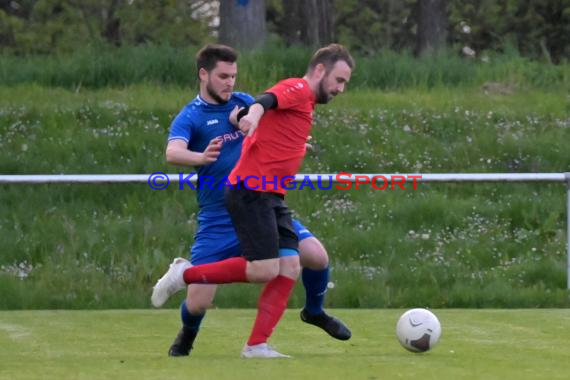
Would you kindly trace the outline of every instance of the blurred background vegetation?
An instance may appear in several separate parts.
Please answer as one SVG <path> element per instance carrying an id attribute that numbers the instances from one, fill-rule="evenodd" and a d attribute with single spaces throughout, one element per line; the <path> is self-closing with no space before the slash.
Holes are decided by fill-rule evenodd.
<path id="1" fill-rule="evenodd" d="M 241 49 L 237 89 L 257 93 L 283 77 L 302 75 L 313 48 L 335 40 L 349 46 L 358 61 L 348 91 L 330 105 L 316 109 L 314 134 L 315 148 L 301 170 L 306 173 L 557 172 L 569 171 L 570 111 L 570 0 L 363 0 L 240 0 L 230 1 L 44 0 L 0 1 L 0 174 L 58 174 L 184 172 L 192 170 L 169 167 L 164 161 L 165 140 L 171 120 L 196 94 L 194 54 L 204 42 L 225 42 Z M 356 191 L 291 191 L 287 199 L 299 217 L 327 245 L 333 269 L 327 307 L 569 307 L 570 301 L 566 284 L 565 187 L 558 184 L 425 184 L 416 191 L 375 191 L 369 188 Z M 195 231 L 197 208 L 192 191 L 154 191 L 144 184 L 80 185 L 1 185 L 0 194 L 0 309 L 37 308 L 106 308 L 149 307 L 149 290 L 173 257 L 186 255 Z M 234 285 L 222 288 L 215 304 L 227 307 L 255 307 L 258 286 Z M 290 305 L 296 308 L 303 303 L 302 287 L 298 286 Z M 168 305 L 178 307 L 177 298 Z"/>
<path id="2" fill-rule="evenodd" d="M 137 0 L 0 0 L 0 51 L 19 55 L 68 53 L 89 45 L 134 46 L 165 45 L 178 48 L 198 45 L 218 39 L 245 50 L 261 46 L 266 42 L 315 47 L 334 41 L 341 42 L 360 55 L 375 55 L 385 50 L 406 51 L 423 54 L 444 49 L 485 60 L 489 55 L 516 50 L 521 56 L 557 63 L 565 61 L 570 55 L 570 0 L 228 0 L 224 1 L 180 0 L 147 1 Z"/>

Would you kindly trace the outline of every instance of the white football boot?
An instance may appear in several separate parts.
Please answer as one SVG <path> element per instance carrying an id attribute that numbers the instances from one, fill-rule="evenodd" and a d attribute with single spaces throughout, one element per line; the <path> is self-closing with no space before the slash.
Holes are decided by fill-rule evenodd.
<path id="1" fill-rule="evenodd" d="M 271 346 L 266 343 L 259 344 L 250 346 L 246 344 L 243 349 L 241 353 L 241 358 L 291 358 L 291 356 L 280 353 L 274 350 Z"/>
<path id="2" fill-rule="evenodd" d="M 192 266 L 189 261 L 183 258 L 176 258 L 170 265 L 168 270 L 157 282 L 153 288 L 151 299 L 152 305 L 157 308 L 161 307 L 172 295 L 181 290 L 186 288 L 187 284 L 184 282 L 183 275 L 184 271 Z"/>

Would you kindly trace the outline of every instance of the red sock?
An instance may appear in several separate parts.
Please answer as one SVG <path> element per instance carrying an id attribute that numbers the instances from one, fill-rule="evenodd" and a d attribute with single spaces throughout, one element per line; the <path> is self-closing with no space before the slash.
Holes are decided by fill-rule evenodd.
<path id="1" fill-rule="evenodd" d="M 235 257 L 232 258 L 213 263 L 194 266 L 185 270 L 183 276 L 184 280 L 187 284 L 196 283 L 223 284 L 226 283 L 243 282 L 247 282 L 246 271 L 247 260 L 242 257 Z"/>
<path id="2" fill-rule="evenodd" d="M 249 346 L 267 342 L 268 338 L 272 335 L 274 329 L 281 318 L 287 306 L 288 301 L 296 280 L 280 275 L 268 283 L 267 283 L 258 301 L 258 311 L 251 335 L 247 343 Z"/>

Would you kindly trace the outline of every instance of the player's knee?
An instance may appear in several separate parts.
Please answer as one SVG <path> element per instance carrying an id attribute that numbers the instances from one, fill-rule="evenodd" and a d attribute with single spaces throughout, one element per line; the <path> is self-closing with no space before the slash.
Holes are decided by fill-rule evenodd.
<path id="1" fill-rule="evenodd" d="M 204 314 L 208 308 L 211 304 L 211 300 L 207 297 L 205 297 L 203 293 L 198 293 L 195 289 L 192 291 L 189 290 L 185 303 L 186 303 L 186 308 L 190 314 L 197 315 Z"/>
<path id="2" fill-rule="evenodd" d="M 321 270 L 327 268 L 329 264 L 329 259 L 327 254 L 326 251 L 322 251 L 324 252 L 318 254 L 313 257 L 313 260 L 311 264 L 310 269 L 317 270 Z"/>
<path id="3" fill-rule="evenodd" d="M 270 281 L 277 277 L 279 273 L 279 263 L 278 259 L 272 259 L 268 260 L 262 260 L 249 262 L 246 270 L 247 276 L 249 282 L 265 283 Z"/>
<path id="4" fill-rule="evenodd" d="M 193 304 L 195 303 L 189 304 L 187 301 L 187 308 L 190 314 L 195 315 L 201 315 L 205 313 L 210 305 L 200 304 Z"/>
<path id="5" fill-rule="evenodd" d="M 217 286 L 212 284 L 193 284 L 188 286 L 187 290 L 186 303 L 186 307 L 191 314 L 195 315 L 199 315 L 205 313 L 207 309 L 211 307 L 216 293 Z"/>
<path id="6" fill-rule="evenodd" d="M 323 245 L 315 238 L 310 238 L 303 240 L 300 244 L 300 254 L 301 266 L 304 268 L 308 268 L 314 270 L 321 270 L 327 268 L 329 264 L 329 260 L 327 252 Z"/>
<path id="7" fill-rule="evenodd" d="M 216 287 L 215 285 L 190 285 L 188 289 L 186 300 L 186 307 L 190 314 L 197 315 L 204 314 L 207 309 L 211 307 L 214 298 Z"/>
<path id="8" fill-rule="evenodd" d="M 293 257 L 282 258 L 280 262 L 280 267 L 279 274 L 290 278 L 295 280 L 299 277 L 301 269 L 300 261 L 298 256 L 291 256 Z"/>
<path id="9" fill-rule="evenodd" d="M 279 272 L 279 268 L 277 267 L 275 268 L 267 269 L 257 272 L 255 275 L 256 280 L 253 282 L 259 282 L 264 283 L 272 281 L 272 280 L 278 276 Z"/>

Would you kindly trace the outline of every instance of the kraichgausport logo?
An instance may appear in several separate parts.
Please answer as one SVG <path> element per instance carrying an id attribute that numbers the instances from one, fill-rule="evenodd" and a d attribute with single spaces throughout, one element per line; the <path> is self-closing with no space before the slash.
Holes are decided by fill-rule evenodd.
<path id="1" fill-rule="evenodd" d="M 301 190 L 305 189 L 316 190 L 329 190 L 334 188 L 338 190 L 349 190 L 354 189 L 358 190 L 364 185 L 369 185 L 375 190 L 409 190 L 417 190 L 417 180 L 422 178 L 422 174 L 413 174 L 401 175 L 397 174 L 381 175 L 352 174 L 347 172 L 342 172 L 335 174 L 284 176 L 247 176 L 243 177 L 237 176 L 235 183 L 231 183 L 228 176 L 216 179 L 212 176 L 199 176 L 194 172 L 189 174 L 183 173 L 178 173 L 178 189 L 203 190 L 207 189 L 214 190 L 220 190 L 225 188 L 238 189 L 244 189 L 263 191 L 274 191 L 279 187 L 286 190 Z M 168 187 L 170 180 L 169 176 L 161 172 L 156 172 L 149 176 L 148 183 L 151 188 L 157 190 L 162 190 Z"/>

